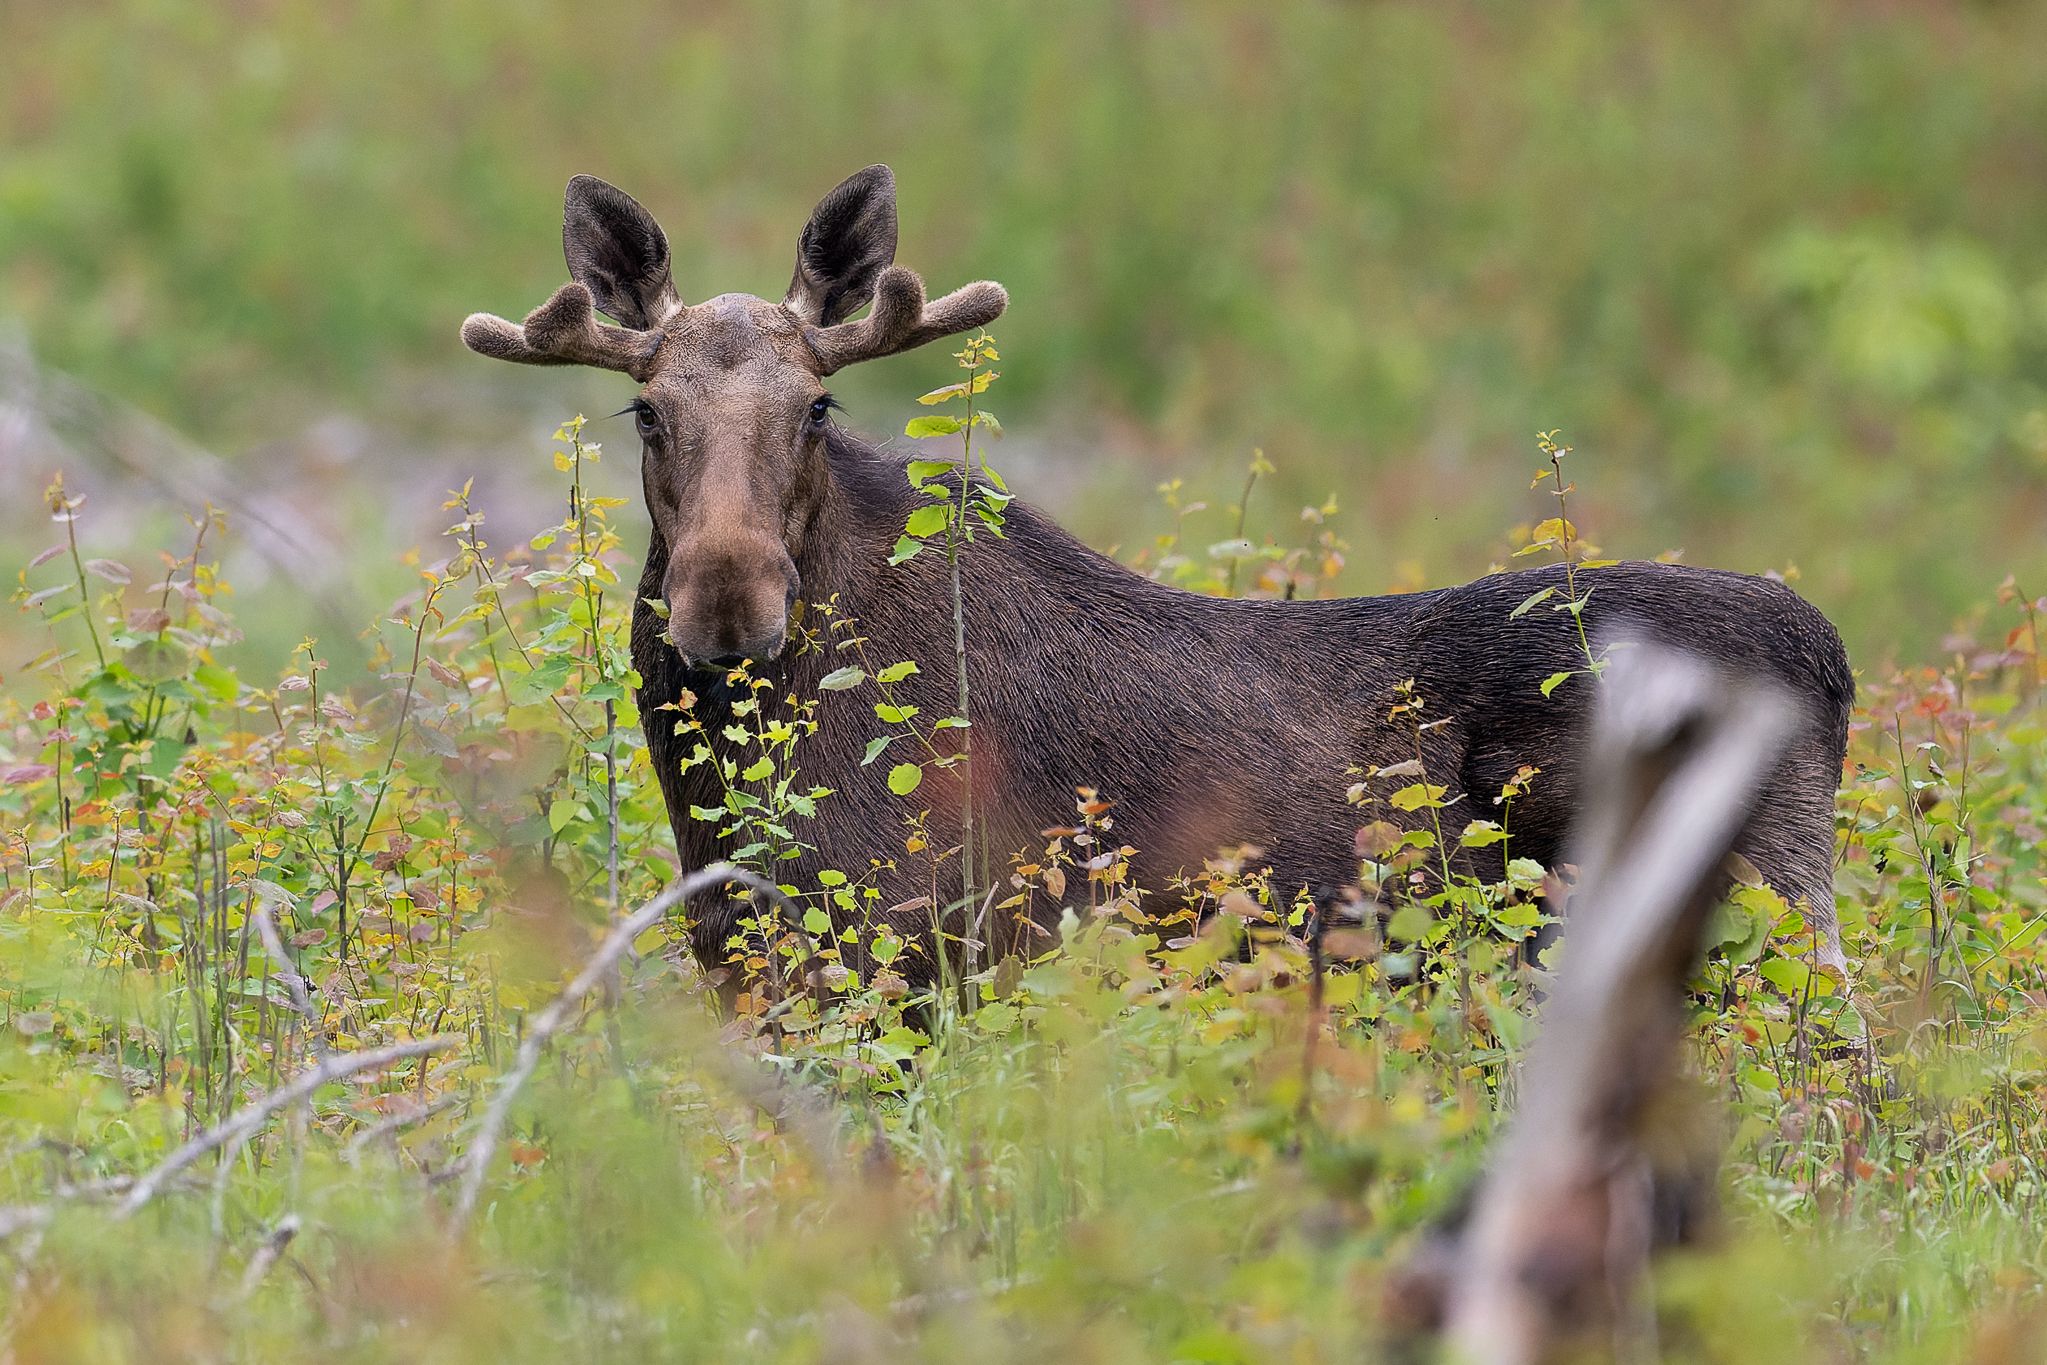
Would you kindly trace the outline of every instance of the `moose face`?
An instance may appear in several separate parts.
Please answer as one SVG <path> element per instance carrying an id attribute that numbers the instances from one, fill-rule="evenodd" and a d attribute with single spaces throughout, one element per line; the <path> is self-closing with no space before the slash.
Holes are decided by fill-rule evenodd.
<path id="1" fill-rule="evenodd" d="M 744 295 L 728 295 L 689 310 L 662 346 L 655 371 L 631 405 L 642 444 L 642 477 L 646 503 L 659 539 L 669 551 L 663 594 L 669 609 L 667 639 L 691 663 L 719 665 L 774 659 L 782 649 L 790 608 L 801 586 L 796 563 L 829 484 L 824 443 L 831 403 L 802 337 L 800 324 L 787 308 Z"/>
<path id="2" fill-rule="evenodd" d="M 985 324 L 1007 304 L 1001 286 L 981 281 L 927 304 L 921 279 L 893 262 L 898 233 L 893 174 L 878 164 L 847 178 L 818 204 L 800 237 L 794 277 L 781 303 L 737 293 L 686 306 L 672 283 L 667 240 L 655 219 L 629 196 L 592 176 L 569 181 L 562 239 L 572 281 L 518 325 L 485 313 L 464 322 L 463 341 L 480 353 L 531 364 L 587 364 L 629 373 L 644 386 L 630 405 L 643 447 L 643 489 L 659 543 L 668 549 L 666 639 L 687 661 L 704 666 L 770 660 L 780 653 L 801 579 L 798 565 L 831 486 L 825 447 L 832 403 L 822 381 L 841 367 Z M 623 325 L 597 323 L 596 309 Z"/>

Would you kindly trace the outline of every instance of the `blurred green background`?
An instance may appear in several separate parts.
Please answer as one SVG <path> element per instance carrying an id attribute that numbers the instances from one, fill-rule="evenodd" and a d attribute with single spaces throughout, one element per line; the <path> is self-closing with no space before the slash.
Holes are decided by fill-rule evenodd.
<path id="1" fill-rule="evenodd" d="M 685 297 L 781 290 L 808 206 L 851 169 L 886 159 L 901 182 L 903 259 L 941 288 L 993 276 L 1014 298 L 1001 323 L 1006 473 L 1094 544 L 1134 549 L 1172 521 L 1151 490 L 1174 476 L 1217 506 L 1189 540 L 1219 540 L 1252 446 L 1280 467 L 1252 512 L 1254 532 L 1297 540 L 1294 509 L 1336 495 L 1353 591 L 1467 579 L 1505 555 L 1511 527 L 1547 513 L 1529 487 L 1537 428 L 1560 428 L 1577 449 L 1578 519 L 1607 551 L 1800 574 L 1800 587 L 1841 623 L 1863 664 L 1923 655 L 2006 575 L 2047 583 L 2047 8 L 2021 3 L 1732 3 L 868 4 L 176 3 L 0 4 L 0 349 L 12 378 L 0 393 L 0 496 L 27 525 L 44 475 L 61 463 L 119 517 L 89 526 L 118 550 L 187 493 L 176 470 L 209 467 L 309 558 L 277 599 L 287 635 L 294 582 L 365 604 L 403 547 L 438 530 L 441 491 L 466 471 L 508 506 L 553 486 L 544 436 L 571 411 L 613 412 L 630 392 L 620 377 L 498 366 L 462 351 L 455 327 L 474 308 L 519 315 L 564 278 L 557 236 L 562 182 L 588 170 L 634 191 L 666 224 Z M 934 348 L 843 377 L 851 424 L 882 436 L 950 363 Z"/>

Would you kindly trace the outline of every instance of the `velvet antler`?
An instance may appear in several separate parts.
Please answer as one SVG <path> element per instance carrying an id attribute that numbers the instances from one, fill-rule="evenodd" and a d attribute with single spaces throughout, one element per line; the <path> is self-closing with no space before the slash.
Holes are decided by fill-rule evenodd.
<path id="1" fill-rule="evenodd" d="M 943 337 L 985 325 L 1004 312 L 1009 297 L 1002 286 L 990 281 L 974 282 L 927 304 L 922 278 L 906 267 L 892 265 L 882 271 L 876 281 L 870 312 L 862 319 L 809 330 L 807 341 L 821 363 L 821 375 L 828 375 L 851 364 L 894 354 Z"/>
<path id="2" fill-rule="evenodd" d="M 664 334 L 660 329 L 639 330 L 597 322 L 591 293 L 583 284 L 571 282 L 560 287 L 549 300 L 528 314 L 522 325 L 489 313 L 471 314 L 460 329 L 464 344 L 480 354 L 514 362 L 539 365 L 584 365 L 626 373 L 645 383 Z"/>

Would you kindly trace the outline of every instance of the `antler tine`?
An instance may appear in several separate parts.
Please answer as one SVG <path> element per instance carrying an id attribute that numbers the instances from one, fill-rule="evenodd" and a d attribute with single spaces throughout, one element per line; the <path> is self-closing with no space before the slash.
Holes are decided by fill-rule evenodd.
<path id="1" fill-rule="evenodd" d="M 1009 297 L 1002 286 L 989 280 L 972 283 L 927 304 L 923 280 L 913 271 L 903 266 L 890 266 L 878 276 L 870 309 L 865 318 L 813 330 L 807 336 L 826 376 L 850 364 L 902 352 L 939 338 L 985 325 L 1004 312 Z"/>
<path id="2" fill-rule="evenodd" d="M 664 334 L 659 329 L 643 331 L 597 322 L 591 292 L 582 284 L 571 282 L 564 285 L 519 324 L 489 313 L 472 314 L 463 323 L 461 335 L 465 344 L 480 354 L 519 363 L 542 365 L 583 365 L 623 372 L 644 383 Z"/>

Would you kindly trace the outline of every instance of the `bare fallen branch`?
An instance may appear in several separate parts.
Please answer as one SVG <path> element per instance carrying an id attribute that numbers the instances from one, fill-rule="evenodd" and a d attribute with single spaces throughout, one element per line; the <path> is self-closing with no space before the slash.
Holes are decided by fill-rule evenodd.
<path id="1" fill-rule="evenodd" d="M 330 1052 L 324 1033 L 324 1020 L 306 990 L 304 979 L 287 953 L 274 923 L 269 904 L 258 896 L 254 917 L 263 946 L 276 965 L 276 975 L 283 981 L 295 1010 L 306 1023 L 310 1044 L 318 1058 L 324 1060 Z"/>
<path id="2" fill-rule="evenodd" d="M 1494 1365 L 1521 1365 L 1584 1346 L 1602 1328 L 1622 1359 L 1653 1354 L 1654 1317 L 1635 1295 L 1657 1230 L 1657 1194 L 1697 1180 L 1697 1118 L 1678 1097 L 1686 992 L 1708 915 L 1726 889 L 1725 859 L 1753 812 L 1758 791 L 1800 721 L 1794 705 L 1772 685 L 1723 677 L 1689 656 L 1637 644 L 1615 654 L 1585 770 L 1584 790 L 1594 795 L 1575 841 L 1580 880 L 1570 911 L 1563 963 L 1523 1070 L 1520 1107 L 1498 1145 L 1466 1224 L 1449 1244 L 1434 1247 L 1407 1287 L 1436 1309 L 1453 1358 Z"/>
<path id="3" fill-rule="evenodd" d="M 352 1135 L 343 1148 L 342 1155 L 344 1162 L 352 1163 L 358 1160 L 362 1151 L 375 1142 L 413 1124 L 424 1122 L 458 1104 L 462 1098 L 461 1094 L 451 1093 L 442 1096 L 430 1103 L 388 1116 Z"/>
<path id="4" fill-rule="evenodd" d="M 720 885 L 740 885 L 778 902 L 801 933 L 800 915 L 785 893 L 765 879 L 726 863 L 716 863 L 678 880 L 631 915 L 617 922 L 569 985 L 528 1022 L 514 1064 L 501 1081 L 461 1162 L 461 1181 L 452 1216 L 452 1229 L 460 1229 L 472 1214 L 512 1106 L 552 1039 L 570 1024 L 581 1001 L 604 980 L 635 939 L 693 895 Z M 711 1054 L 721 1071 L 721 1078 L 767 1114 L 794 1121 L 806 1112 L 791 1097 L 787 1082 L 738 1065 L 720 1048 Z M 819 1155 L 831 1149 L 824 1143 Z"/>
<path id="5" fill-rule="evenodd" d="M 234 1300 L 236 1304 L 244 1302 L 253 1296 L 273 1266 L 283 1255 L 300 1230 L 301 1223 L 297 1214 L 286 1214 L 275 1226 L 252 1255 L 241 1280 Z"/>
<path id="6" fill-rule="evenodd" d="M 117 1219 L 129 1217 L 149 1202 L 166 1181 L 212 1151 L 230 1143 L 238 1143 L 253 1135 L 272 1114 L 310 1095 L 321 1086 L 366 1071 L 381 1069 L 397 1062 L 452 1048 L 463 1041 L 461 1034 L 432 1036 L 346 1054 L 332 1054 L 293 1077 L 289 1082 L 262 1095 L 180 1147 L 157 1166 L 137 1179 L 113 1211 Z"/>

